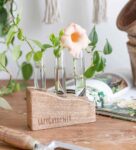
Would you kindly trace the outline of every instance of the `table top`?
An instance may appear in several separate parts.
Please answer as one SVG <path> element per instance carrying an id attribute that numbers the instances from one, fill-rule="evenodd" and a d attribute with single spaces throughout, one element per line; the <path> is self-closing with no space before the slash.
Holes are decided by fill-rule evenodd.
<path id="1" fill-rule="evenodd" d="M 136 123 L 132 122 L 124 121 L 107 117 L 99 116 L 97 116 L 97 120 L 95 123 L 83 124 L 60 128 L 50 129 L 38 131 L 30 131 L 28 127 L 27 128 L 26 114 L 27 116 L 26 110 L 26 106 L 25 91 L 22 91 L 5 97 L 13 108 L 13 110 L 11 111 L 0 109 L 0 125 L 3 125 L 21 131 L 30 135 L 36 139 L 37 139 L 43 143 L 47 144 L 53 140 L 60 140 L 64 142 L 72 143 L 81 146 L 83 146 L 97 150 L 135 150 L 136 148 Z M 18 150 L 14 148 L 1 142 L 0 143 L 0 150 Z M 52 85 L 53 85 L 53 81 L 47 81 L 48 87 Z"/>

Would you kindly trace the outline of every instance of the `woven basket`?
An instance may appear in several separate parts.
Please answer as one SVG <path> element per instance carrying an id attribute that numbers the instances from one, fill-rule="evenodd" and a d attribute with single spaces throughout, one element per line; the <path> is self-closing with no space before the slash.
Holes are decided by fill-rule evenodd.
<path id="1" fill-rule="evenodd" d="M 129 35 L 136 36 L 136 0 L 130 0 L 125 6 L 120 13 L 117 19 L 117 25 L 120 30 L 126 31 Z"/>
<path id="2" fill-rule="evenodd" d="M 133 45 L 128 42 L 127 45 L 130 58 L 131 62 L 132 71 L 133 75 L 133 78 L 134 82 L 133 82 L 136 87 L 136 45 Z"/>

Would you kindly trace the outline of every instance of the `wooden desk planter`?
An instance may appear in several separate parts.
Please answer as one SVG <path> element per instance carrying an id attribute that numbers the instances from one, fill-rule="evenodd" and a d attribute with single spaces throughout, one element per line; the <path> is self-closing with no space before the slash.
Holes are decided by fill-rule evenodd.
<path id="1" fill-rule="evenodd" d="M 54 93 L 47 92 L 36 90 L 33 88 L 28 88 L 27 91 L 27 123 L 31 130 L 35 130 L 46 129 L 51 128 L 60 127 L 78 124 L 85 123 L 95 122 L 96 121 L 95 108 L 95 103 L 93 102 L 88 101 L 87 98 L 80 98 L 73 95 L 69 95 L 66 97 L 60 97 L 58 96 Z"/>

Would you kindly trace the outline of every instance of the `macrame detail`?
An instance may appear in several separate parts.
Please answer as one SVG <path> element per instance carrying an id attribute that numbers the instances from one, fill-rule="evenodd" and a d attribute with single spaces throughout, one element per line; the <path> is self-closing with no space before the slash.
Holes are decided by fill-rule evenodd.
<path id="1" fill-rule="evenodd" d="M 59 0 L 45 0 L 45 12 L 43 21 L 47 24 L 53 24 L 60 21 L 61 19 L 60 15 Z M 107 19 L 107 0 L 93 0 L 93 15 L 92 22 L 96 24 L 98 24 L 102 22 L 105 22 Z"/>
<path id="2" fill-rule="evenodd" d="M 92 22 L 96 24 L 98 24 L 102 22 L 105 22 L 107 19 L 107 0 L 93 0 L 93 17 Z"/>
<path id="3" fill-rule="evenodd" d="M 45 12 L 43 21 L 48 24 L 52 24 L 60 21 L 61 17 L 60 16 L 59 1 L 60 0 L 45 0 Z"/>

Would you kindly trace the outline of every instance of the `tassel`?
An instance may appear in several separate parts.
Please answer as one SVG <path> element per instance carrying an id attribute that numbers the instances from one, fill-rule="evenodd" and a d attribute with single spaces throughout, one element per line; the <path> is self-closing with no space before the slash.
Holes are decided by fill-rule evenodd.
<path id="1" fill-rule="evenodd" d="M 93 23 L 98 24 L 102 22 L 105 22 L 107 19 L 107 1 L 105 0 L 93 0 L 94 7 L 93 8 L 93 20 L 92 18 Z"/>
<path id="2" fill-rule="evenodd" d="M 52 24 L 60 21 L 61 17 L 60 18 L 60 13 L 58 0 L 45 0 L 45 13 L 43 21 L 48 24 Z"/>

